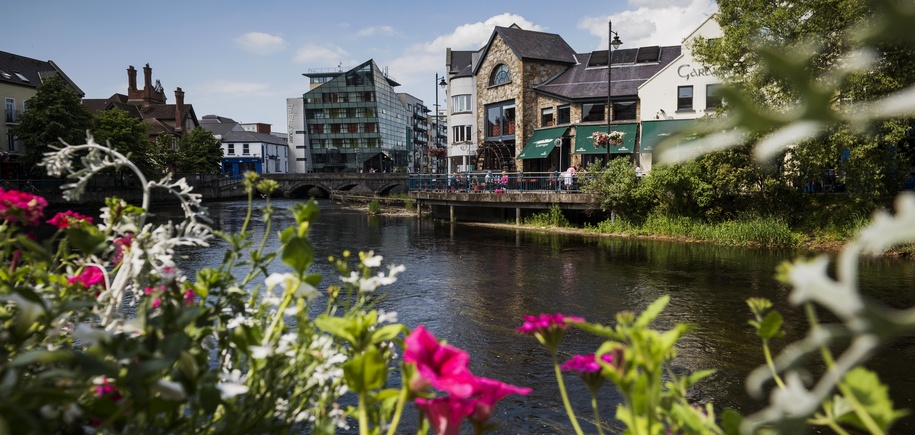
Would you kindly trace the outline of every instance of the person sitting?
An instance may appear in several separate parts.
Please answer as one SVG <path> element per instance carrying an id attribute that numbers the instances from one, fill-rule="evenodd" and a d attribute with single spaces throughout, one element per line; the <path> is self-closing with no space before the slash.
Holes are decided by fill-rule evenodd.
<path id="1" fill-rule="evenodd" d="M 503 190 L 507 189 L 509 181 L 509 177 L 507 171 L 503 171 L 498 184 L 498 188 Z"/>
<path id="2" fill-rule="evenodd" d="M 484 178 L 485 188 L 487 191 L 492 192 L 493 190 L 494 177 L 493 176 L 492 171 L 488 171 L 485 176 Z"/>
<path id="3" fill-rule="evenodd" d="M 571 191 L 573 186 L 574 168 L 570 167 L 569 169 L 561 174 L 563 189 L 567 191 Z"/>

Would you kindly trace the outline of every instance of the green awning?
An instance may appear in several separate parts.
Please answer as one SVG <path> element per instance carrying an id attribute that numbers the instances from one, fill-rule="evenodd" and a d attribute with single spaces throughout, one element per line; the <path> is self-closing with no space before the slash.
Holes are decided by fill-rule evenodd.
<path id="1" fill-rule="evenodd" d="M 536 130 L 533 134 L 522 152 L 518 154 L 517 159 L 521 159 L 544 158 L 548 157 L 555 146 L 555 140 L 564 135 L 569 127 L 556 127 L 554 128 Z"/>
<path id="2" fill-rule="evenodd" d="M 578 154 L 606 154 L 609 150 L 594 145 L 590 137 L 595 131 L 607 132 L 607 124 L 602 125 L 580 125 L 576 127 L 574 152 Z M 610 146 L 609 153 L 614 154 L 631 153 L 635 148 L 635 143 L 638 124 L 612 124 L 613 131 L 620 131 L 624 133 L 623 141 L 622 145 Z"/>
<path id="3" fill-rule="evenodd" d="M 696 123 L 696 119 L 682 119 L 680 120 L 661 120 L 643 121 L 642 126 L 640 152 L 653 152 L 656 146 L 662 141 L 673 134 L 681 130 L 692 128 Z"/>

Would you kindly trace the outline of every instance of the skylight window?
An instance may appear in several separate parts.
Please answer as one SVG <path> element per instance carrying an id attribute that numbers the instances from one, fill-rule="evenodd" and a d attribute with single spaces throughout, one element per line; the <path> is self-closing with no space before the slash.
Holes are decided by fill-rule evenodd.
<path id="1" fill-rule="evenodd" d="M 8 73 L 4 71 L 0 70 L 0 75 L 1 75 L 6 79 L 11 79 L 11 75 Z"/>
<path id="2" fill-rule="evenodd" d="M 25 82 L 29 82 L 29 79 L 25 77 L 25 76 L 18 72 L 15 72 L 16 76 L 21 80 Z"/>

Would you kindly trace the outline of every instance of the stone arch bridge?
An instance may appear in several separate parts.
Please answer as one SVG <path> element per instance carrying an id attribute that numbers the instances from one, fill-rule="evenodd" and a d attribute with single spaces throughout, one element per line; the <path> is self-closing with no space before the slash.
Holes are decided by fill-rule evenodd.
<path id="1" fill-rule="evenodd" d="M 304 173 L 302 174 L 262 174 L 261 178 L 275 180 L 280 186 L 277 196 L 297 198 L 312 197 L 329 197 L 334 193 L 354 193 L 384 196 L 408 192 L 409 174 L 405 173 Z M 242 179 L 238 178 L 231 181 L 225 180 L 221 184 L 221 196 L 225 197 L 232 196 L 232 192 L 241 192 Z"/>

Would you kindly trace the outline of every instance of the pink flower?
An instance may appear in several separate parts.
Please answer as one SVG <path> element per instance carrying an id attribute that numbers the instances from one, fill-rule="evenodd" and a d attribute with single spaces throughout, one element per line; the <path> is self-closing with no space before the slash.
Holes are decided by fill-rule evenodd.
<path id="1" fill-rule="evenodd" d="M 567 316 L 558 313 L 556 314 L 541 314 L 537 316 L 528 315 L 524 316 L 525 321 L 521 327 L 517 328 L 517 331 L 526 334 L 532 334 L 552 329 L 557 329 L 564 330 L 568 323 L 582 323 L 585 321 L 583 318 L 574 316 Z"/>
<path id="2" fill-rule="evenodd" d="M 156 289 L 149 287 L 145 288 L 144 293 L 146 295 L 151 295 L 155 293 L 159 293 L 160 291 L 164 291 L 164 285 Z M 161 298 L 155 298 L 151 304 L 151 309 L 157 309 L 161 304 Z"/>
<path id="3" fill-rule="evenodd" d="M 42 217 L 44 209 L 47 205 L 47 201 L 44 198 L 27 193 L 13 190 L 7 190 L 0 188 L 0 218 L 10 222 L 30 226 L 38 224 Z"/>
<path id="4" fill-rule="evenodd" d="M 187 289 L 183 294 L 183 298 L 185 305 L 189 305 L 193 304 L 196 296 L 196 293 L 191 289 Z"/>
<path id="5" fill-rule="evenodd" d="M 587 355 L 574 355 L 572 359 L 567 360 L 562 366 L 562 370 L 569 371 L 573 371 L 581 373 L 592 373 L 599 372 L 601 368 L 600 364 L 597 362 L 594 354 L 589 354 Z M 608 363 L 612 363 L 614 359 L 613 354 L 604 354 L 601 359 Z"/>
<path id="6" fill-rule="evenodd" d="M 425 413 L 427 418 L 438 435 L 458 435 L 463 419 L 474 413 L 475 407 L 474 401 L 469 400 L 452 396 L 430 399 L 416 398 L 415 402 Z"/>
<path id="7" fill-rule="evenodd" d="M 528 315 L 524 316 L 525 321 L 522 326 L 516 329 L 519 332 L 526 334 L 532 335 L 551 352 L 555 354 L 562 339 L 566 328 L 571 323 L 584 323 L 584 318 L 572 316 L 567 316 L 558 313 L 556 314 L 541 314 L 537 316 Z"/>
<path id="8" fill-rule="evenodd" d="M 475 409 L 471 418 L 478 423 L 485 423 L 491 417 L 493 408 L 503 398 L 511 394 L 527 395 L 534 390 L 528 388 L 518 387 L 487 378 L 477 377 L 476 383 L 472 397 L 475 401 Z"/>
<path id="9" fill-rule="evenodd" d="M 466 398 L 472 394 L 474 386 L 474 377 L 468 368 L 469 356 L 465 351 L 457 348 L 439 343 L 440 342 L 420 324 L 405 340 L 404 362 L 416 364 L 418 374 L 436 388 L 440 390 L 461 398 Z"/>
<path id="10" fill-rule="evenodd" d="M 61 230 L 73 226 L 79 226 L 83 224 L 92 224 L 93 218 L 81 214 L 73 211 L 67 211 L 58 213 L 51 219 L 46 222 Z"/>
<path id="11" fill-rule="evenodd" d="M 80 274 L 69 278 L 67 283 L 71 284 L 80 283 L 84 288 L 88 288 L 94 285 L 100 284 L 104 289 L 106 286 L 105 279 L 103 271 L 98 266 L 86 266 Z"/>
<path id="12" fill-rule="evenodd" d="M 604 382 L 604 377 L 600 374 L 602 366 L 598 363 L 594 354 L 576 355 L 571 359 L 567 360 L 562 366 L 562 370 L 577 372 L 585 384 L 594 395 Z M 616 367 L 619 367 L 622 360 L 622 350 L 618 349 L 610 353 L 602 355 L 601 359 L 605 362 L 612 364 Z"/>
<path id="13" fill-rule="evenodd" d="M 113 243 L 116 248 L 112 261 L 115 265 L 116 264 L 120 263 L 123 259 L 124 252 L 131 247 L 134 236 L 132 233 L 127 233 L 122 236 L 114 239 Z"/>

